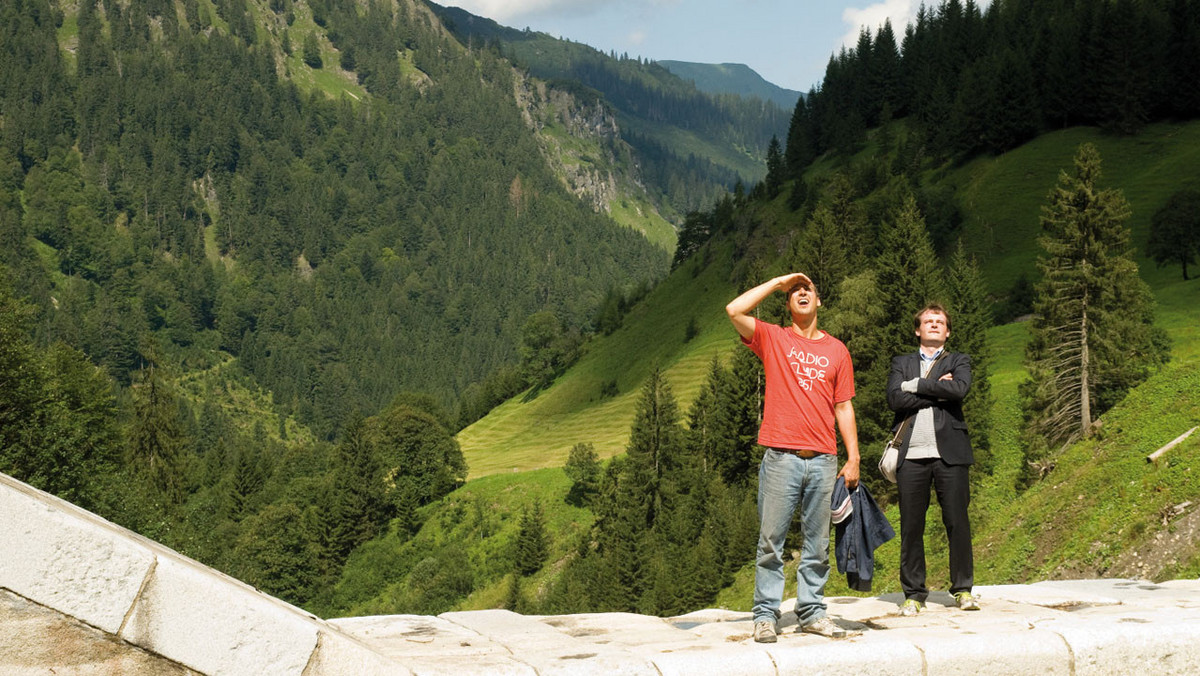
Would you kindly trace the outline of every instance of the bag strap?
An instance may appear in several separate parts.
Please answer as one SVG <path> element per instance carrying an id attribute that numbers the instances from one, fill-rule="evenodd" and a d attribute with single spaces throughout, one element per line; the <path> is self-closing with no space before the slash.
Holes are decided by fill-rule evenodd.
<path id="1" fill-rule="evenodd" d="M 916 413 L 916 412 L 906 418 L 897 429 L 889 445 L 895 446 L 903 436 L 907 425 L 915 419 Z M 942 352 L 930 365 L 929 372 L 932 373 L 933 368 L 946 356 L 947 352 L 944 348 Z"/>

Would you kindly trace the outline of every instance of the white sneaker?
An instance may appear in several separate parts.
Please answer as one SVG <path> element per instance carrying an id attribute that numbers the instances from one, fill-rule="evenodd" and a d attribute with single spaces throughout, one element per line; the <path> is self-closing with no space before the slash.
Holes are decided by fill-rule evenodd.
<path id="1" fill-rule="evenodd" d="M 777 634 L 775 624 L 776 623 L 764 620 L 755 621 L 753 635 L 754 641 L 760 643 L 773 643 L 777 642 Z"/>
<path id="2" fill-rule="evenodd" d="M 800 630 L 805 633 L 809 633 L 832 638 L 845 638 L 848 632 L 827 617 L 823 617 L 811 623 L 803 626 Z"/>

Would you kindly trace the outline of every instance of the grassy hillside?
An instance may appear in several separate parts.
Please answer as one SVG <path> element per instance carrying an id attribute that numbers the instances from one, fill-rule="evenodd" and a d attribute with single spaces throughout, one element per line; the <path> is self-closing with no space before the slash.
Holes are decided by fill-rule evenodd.
<path id="1" fill-rule="evenodd" d="M 576 365 L 548 389 L 513 398 L 458 434 L 472 479 L 496 473 L 562 466 L 572 445 L 583 442 L 592 443 L 602 458 L 623 453 L 642 381 L 656 363 L 663 368 L 683 411 L 698 393 L 713 357 L 726 352 L 736 343 L 722 309 L 730 298 L 728 251 L 715 255 L 715 263 L 703 268 L 698 260 L 689 262 L 661 284 L 626 317 L 622 327 L 609 336 L 594 341 Z M 609 382 L 615 382 L 619 394 L 606 398 L 600 393 Z M 697 334 L 685 341 L 688 326 L 694 319 Z"/>
<path id="2" fill-rule="evenodd" d="M 633 310 L 620 331 L 592 342 L 587 355 L 552 387 L 531 400 L 512 399 L 459 434 L 473 477 L 561 464 L 573 443 L 591 442 L 604 457 L 622 453 L 640 382 L 656 358 L 667 370 L 667 376 L 685 409 L 699 388 L 712 355 L 725 352 L 737 346 L 721 308 L 737 291 L 730 283 L 728 252 L 714 253 L 712 266 L 702 270 L 695 259 L 682 267 Z M 964 241 L 978 254 L 988 285 L 995 290 L 1007 289 L 1022 271 L 1034 277 L 1040 209 L 1060 170 L 1069 169 L 1076 147 L 1085 140 L 1098 144 L 1104 160 L 1105 184 L 1122 188 L 1134 211 L 1129 223 L 1135 247 L 1144 242 L 1151 215 L 1182 185 L 1191 161 L 1200 166 L 1200 121 L 1184 125 L 1155 125 L 1143 136 L 1124 138 L 1082 128 L 1047 135 L 998 158 L 980 158 L 942 176 L 929 177 L 959 186 L 964 214 Z M 1161 307 L 1159 322 L 1178 336 L 1176 354 L 1188 347 L 1197 330 L 1193 319 L 1200 292 L 1194 285 L 1175 286 L 1178 268 L 1156 268 L 1151 261 L 1141 260 L 1142 275 L 1156 291 Z M 683 343 L 684 326 L 694 316 L 701 333 L 692 342 Z M 621 394 L 608 400 L 599 398 L 601 385 L 615 379 Z M 1000 357 L 1019 365 L 1020 352 Z"/>
<path id="3" fill-rule="evenodd" d="M 550 563 L 540 572 L 525 580 L 528 587 L 542 584 L 554 571 L 554 563 L 567 555 L 581 529 L 589 527 L 593 518 L 589 510 L 563 503 L 570 484 L 562 470 L 550 469 L 520 473 L 518 481 L 509 474 L 478 479 L 422 511 L 423 527 L 411 540 L 400 536 L 395 530 L 358 548 L 347 563 L 345 573 L 321 612 L 334 615 L 365 615 L 397 612 L 397 608 L 408 608 L 407 612 L 434 612 L 421 608 L 422 603 L 436 604 L 437 586 L 446 582 L 445 577 L 465 572 L 458 580 L 471 588 L 455 589 L 468 595 L 459 608 L 492 608 L 504 606 L 510 576 L 496 571 L 509 571 L 522 510 L 539 500 L 544 510 Z M 422 566 L 435 572 L 427 579 L 405 579 L 394 572 Z"/>
<path id="4" fill-rule="evenodd" d="M 1045 135 L 1002 156 L 979 158 L 946 174 L 945 180 L 958 187 L 965 216 L 963 238 L 969 250 L 979 255 L 986 280 L 993 290 L 1007 290 L 1023 271 L 1034 276 L 1041 208 L 1061 171 L 1072 171 L 1072 159 L 1080 143 L 1094 143 L 1102 156 L 1103 186 L 1120 188 L 1131 205 L 1132 214 L 1128 222 L 1135 247 L 1142 250 L 1151 217 L 1173 193 L 1185 187 L 1200 188 L 1200 175 L 1194 171 L 1200 164 L 1200 121 L 1184 124 L 1153 124 L 1135 136 L 1117 136 L 1082 127 Z M 1149 273 L 1154 264 L 1142 262 L 1143 276 L 1154 285 L 1157 276 Z"/>

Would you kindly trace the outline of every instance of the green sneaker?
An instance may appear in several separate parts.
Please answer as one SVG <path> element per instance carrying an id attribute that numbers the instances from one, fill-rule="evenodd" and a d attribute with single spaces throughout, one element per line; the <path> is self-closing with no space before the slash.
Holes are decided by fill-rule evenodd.
<path id="1" fill-rule="evenodd" d="M 980 605 L 978 599 L 972 595 L 970 591 L 964 591 L 953 594 L 959 609 L 970 611 L 975 611 L 980 610 Z"/>
<path id="2" fill-rule="evenodd" d="M 924 608 L 924 604 L 914 599 L 908 599 L 900 606 L 899 615 L 903 617 L 912 617 L 918 615 Z"/>

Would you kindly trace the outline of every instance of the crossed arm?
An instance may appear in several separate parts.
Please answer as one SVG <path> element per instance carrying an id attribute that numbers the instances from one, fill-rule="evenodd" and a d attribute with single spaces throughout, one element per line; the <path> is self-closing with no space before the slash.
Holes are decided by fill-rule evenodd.
<path id="1" fill-rule="evenodd" d="M 887 399 L 889 407 L 894 411 L 906 410 L 911 411 L 936 405 L 940 401 L 962 401 L 970 388 L 972 379 L 970 357 L 964 354 L 956 355 L 956 362 L 952 369 L 937 379 L 916 378 L 916 392 L 906 392 L 903 386 L 906 379 L 903 366 L 904 356 L 893 358 L 887 388 Z"/>

